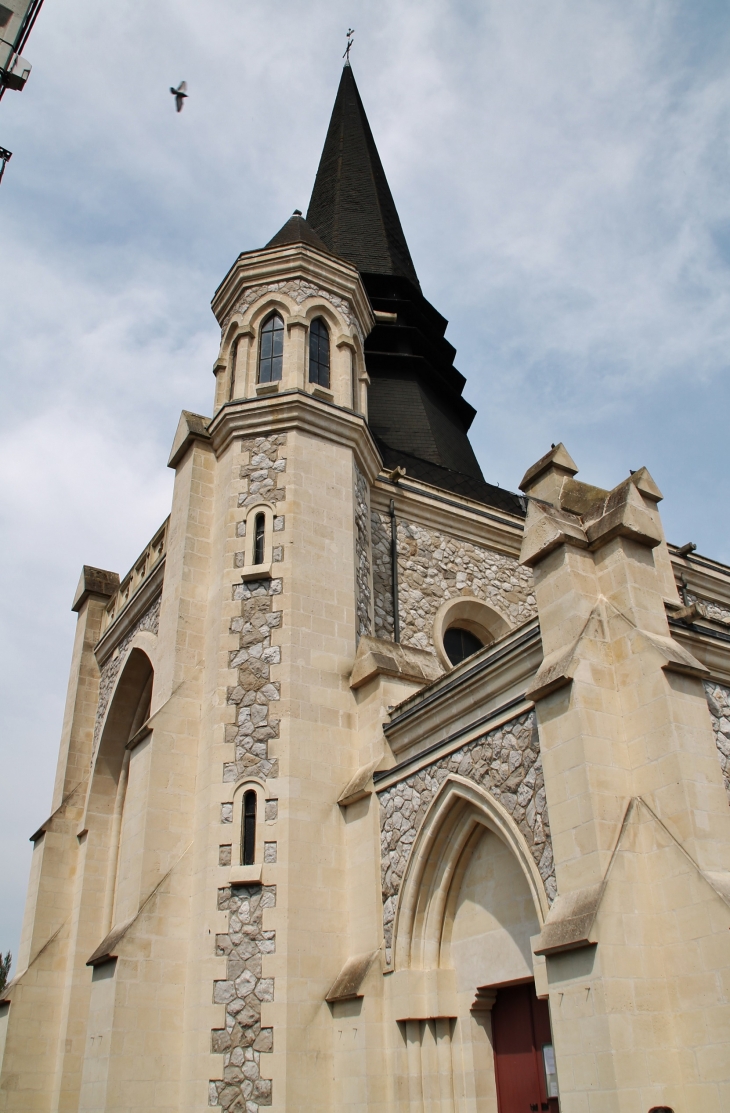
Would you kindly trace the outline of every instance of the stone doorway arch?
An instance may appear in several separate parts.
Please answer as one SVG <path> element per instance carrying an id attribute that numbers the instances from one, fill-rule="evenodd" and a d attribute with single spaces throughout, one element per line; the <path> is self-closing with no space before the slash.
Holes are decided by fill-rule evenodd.
<path id="1" fill-rule="evenodd" d="M 531 982 L 534 964 L 529 940 L 540 931 L 549 908 L 545 889 L 529 847 L 508 811 L 483 788 L 454 773 L 444 781 L 421 824 L 409 857 L 395 915 L 393 938 L 393 999 L 402 1045 L 402 1107 L 412 1113 L 453 1113 L 464 1108 L 477 1113 L 498 1113 L 498 1106 L 490 1011 L 500 985 Z"/>

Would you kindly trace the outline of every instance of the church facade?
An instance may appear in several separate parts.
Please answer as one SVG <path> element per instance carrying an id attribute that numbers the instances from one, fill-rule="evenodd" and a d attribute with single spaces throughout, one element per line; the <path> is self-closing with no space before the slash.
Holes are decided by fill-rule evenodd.
<path id="1" fill-rule="evenodd" d="M 263 249 L 241 253 L 212 299 L 222 334 L 211 417 L 183 412 L 169 457 L 176 479 L 170 514 L 126 576 L 84 566 L 73 607 L 78 619 L 52 808 L 37 833 L 17 973 L 0 1003 L 0 1111 L 22 1113 L 262 1113 L 529 1113 L 724 1113 L 730 1101 L 730 568 L 664 539 L 657 482 L 642 467 L 610 491 L 583 484 L 565 445 L 557 444 L 527 470 L 518 495 L 485 482 L 467 436 L 473 417 L 441 316 L 423 295 L 349 64 L 343 72 L 307 216 L 297 212 Z"/>

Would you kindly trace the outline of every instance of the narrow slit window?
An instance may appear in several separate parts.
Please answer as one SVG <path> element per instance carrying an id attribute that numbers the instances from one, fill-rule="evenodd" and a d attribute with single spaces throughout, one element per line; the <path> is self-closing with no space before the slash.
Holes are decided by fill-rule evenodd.
<path id="1" fill-rule="evenodd" d="M 233 400 L 234 396 L 237 358 L 238 354 L 238 347 L 240 338 L 236 338 L 232 344 L 231 349 L 230 366 L 231 364 L 229 389 L 228 393 L 229 401 Z"/>
<path id="2" fill-rule="evenodd" d="M 329 332 L 326 324 L 322 318 L 315 318 L 310 326 L 309 343 L 309 382 L 330 389 L 330 359 Z"/>
<path id="3" fill-rule="evenodd" d="M 263 326 L 261 332 L 259 360 L 259 383 L 267 383 L 282 380 L 284 334 L 284 323 L 279 313 L 273 313 L 268 317 Z"/>
<path id="4" fill-rule="evenodd" d="M 265 540 L 265 516 L 263 512 L 256 515 L 254 525 L 254 540 L 253 565 L 260 565 L 264 563 Z"/>
<path id="5" fill-rule="evenodd" d="M 255 790 L 249 790 L 244 794 L 242 824 L 242 842 L 241 865 L 253 865 L 255 857 L 256 821 L 257 798 Z"/>

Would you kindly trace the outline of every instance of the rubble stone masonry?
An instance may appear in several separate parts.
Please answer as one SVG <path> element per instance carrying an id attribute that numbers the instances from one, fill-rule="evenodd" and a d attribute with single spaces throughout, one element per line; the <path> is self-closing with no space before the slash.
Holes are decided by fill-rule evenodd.
<path id="1" fill-rule="evenodd" d="M 490 606 L 513 627 L 536 615 L 531 572 L 514 558 L 400 519 L 398 523 L 398 600 L 402 643 L 435 652 L 432 635 L 433 622 L 437 611 L 444 601 L 461 596 L 474 596 Z M 393 638 L 393 614 L 390 542 L 390 523 L 387 515 L 374 511 L 371 516 L 372 528 L 375 637 Z"/>
<path id="2" fill-rule="evenodd" d="M 357 638 L 372 634 L 371 606 L 372 601 L 370 547 L 370 522 L 368 488 L 367 480 L 355 465 L 355 535 L 357 631 Z"/>
<path id="3" fill-rule="evenodd" d="M 263 909 L 276 906 L 276 887 L 255 885 L 230 887 L 219 891 L 218 908 L 229 913 L 229 933 L 216 936 L 216 953 L 227 957 L 226 979 L 214 983 L 214 1003 L 225 1005 L 225 1027 L 212 1031 L 212 1052 L 223 1054 L 223 1078 L 209 1084 L 209 1105 L 222 1107 L 228 1113 L 258 1113 L 260 1107 L 272 1105 L 272 1082 L 261 1075 L 267 1073 L 260 1057 L 273 1051 L 273 1028 L 261 1028 L 261 1003 L 273 1000 L 274 979 L 262 977 L 262 955 L 275 953 L 275 932 L 262 930 Z"/>
<path id="4" fill-rule="evenodd" d="M 218 892 L 218 908 L 229 912 L 229 933 L 216 937 L 216 954 L 227 956 L 227 979 L 213 983 L 213 1003 L 225 1005 L 225 1028 L 212 1030 L 212 1052 L 223 1054 L 223 1078 L 209 1083 L 209 1103 L 232 1113 L 257 1113 L 260 1107 L 272 1105 L 272 1085 L 260 1058 L 273 1050 L 273 1029 L 261 1027 L 261 1001 L 273 1001 L 274 980 L 262 976 L 262 957 L 275 951 L 275 932 L 263 930 L 263 909 L 275 906 L 276 888 L 255 884 L 229 887 Z M 236 671 L 236 684 L 229 688 L 226 702 L 236 708 L 236 722 L 226 726 L 226 741 L 234 744 L 233 760 L 223 765 L 223 781 L 231 784 L 249 776 L 265 781 L 278 776 L 278 762 L 269 755 L 269 741 L 279 735 L 279 719 L 271 717 L 271 708 L 280 700 L 280 682 L 271 677 L 271 668 L 281 662 L 281 647 L 272 644 L 272 631 L 281 627 L 282 611 L 274 609 L 274 601 L 282 594 L 282 579 L 269 578 L 234 584 L 233 599 L 241 602 L 241 612 L 231 620 L 230 631 L 238 636 L 238 648 L 230 653 L 229 668 Z M 275 510 L 286 494 L 280 484 L 287 462 L 279 453 L 286 443 L 286 434 L 244 440 L 241 448 L 249 456 L 240 473 L 247 486 L 238 494 L 238 506 L 245 510 L 264 500 Z M 268 827 L 276 823 L 278 811 L 276 800 L 266 800 L 265 819 Z M 219 865 L 231 865 L 231 842 L 219 846 Z M 276 861 L 277 843 L 272 840 L 264 844 L 265 861 Z M 232 804 L 223 804 L 220 819 L 223 826 L 232 822 Z M 274 532 L 284 534 L 285 517 L 274 517 Z M 282 546 L 273 546 L 273 561 L 282 560 Z M 245 536 L 245 520 L 238 523 L 236 536 Z M 244 554 L 236 554 L 233 566 L 241 567 Z"/>
<path id="5" fill-rule="evenodd" d="M 435 614 L 444 601 L 463 595 L 474 596 L 489 605 L 514 627 L 536 615 L 536 605 L 532 590 L 532 573 L 513 558 L 405 521 L 398 521 L 399 588 L 398 592 L 402 643 L 433 652 L 432 629 Z"/>
<path id="6" fill-rule="evenodd" d="M 726 790 L 730 801 L 730 688 L 711 682 L 705 682 L 704 686 L 711 715 L 713 729 Z"/>
<path id="7" fill-rule="evenodd" d="M 536 718 L 532 711 L 444 756 L 379 793 L 381 833 L 381 868 L 384 936 L 387 962 L 391 961 L 392 935 L 397 903 L 411 848 L 430 804 L 449 774 L 457 774 L 486 789 L 511 815 L 524 837 L 544 883 L 546 895 L 551 904 L 557 894 L 555 873 Z"/>
<path id="8" fill-rule="evenodd" d="M 372 560 L 373 564 L 373 590 L 374 636 L 386 640 L 392 640 L 394 635 L 390 524 L 387 516 L 372 509 L 371 516 Z"/>
<path id="9" fill-rule="evenodd" d="M 98 705 L 96 715 L 94 734 L 94 753 L 98 744 L 101 728 L 116 681 L 120 671 L 126 660 L 127 649 L 138 632 L 147 631 L 157 635 L 159 627 L 161 596 L 158 596 L 123 639 L 115 648 L 113 653 L 106 660 L 101 670 Z"/>

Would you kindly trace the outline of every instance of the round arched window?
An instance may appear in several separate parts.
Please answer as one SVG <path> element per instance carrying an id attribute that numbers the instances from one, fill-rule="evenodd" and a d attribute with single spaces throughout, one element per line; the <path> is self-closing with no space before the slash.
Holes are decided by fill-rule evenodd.
<path id="1" fill-rule="evenodd" d="M 261 330 L 258 379 L 260 383 L 280 381 L 282 377 L 284 334 L 284 323 L 279 313 L 272 313 L 265 322 Z"/>
<path id="2" fill-rule="evenodd" d="M 445 601 L 434 616 L 433 633 L 433 644 L 442 665 L 448 670 L 509 632 L 511 626 L 500 614 L 482 600 L 472 596 L 459 596 Z"/>
<path id="3" fill-rule="evenodd" d="M 444 649 L 452 665 L 456 666 L 464 660 L 482 648 L 484 643 L 472 631 L 456 626 L 448 628 L 444 633 L 443 638 Z"/>

